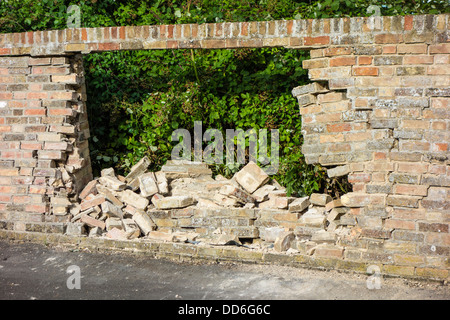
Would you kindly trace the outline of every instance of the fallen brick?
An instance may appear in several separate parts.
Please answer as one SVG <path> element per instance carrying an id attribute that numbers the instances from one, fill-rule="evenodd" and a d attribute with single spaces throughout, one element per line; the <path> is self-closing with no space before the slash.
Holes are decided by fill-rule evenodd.
<path id="1" fill-rule="evenodd" d="M 123 203 L 117 198 L 113 192 L 106 187 L 101 185 L 97 185 L 96 190 L 97 188 L 98 193 L 102 194 L 104 197 L 114 205 L 120 208 L 124 207 L 123 206 Z"/>
<path id="2" fill-rule="evenodd" d="M 149 200 L 130 190 L 123 190 L 119 195 L 121 201 L 134 207 L 138 209 L 145 210 L 149 203 Z"/>
<path id="3" fill-rule="evenodd" d="M 126 235 L 127 239 L 135 239 L 139 237 L 141 232 L 138 226 L 133 219 L 123 219 L 122 221 Z"/>
<path id="4" fill-rule="evenodd" d="M 295 238 L 295 236 L 293 232 L 284 232 L 278 237 L 277 238 L 274 243 L 274 250 L 278 252 L 281 252 L 286 251 L 291 247 L 291 243 Z"/>
<path id="5" fill-rule="evenodd" d="M 80 193 L 79 195 L 80 199 L 84 199 L 87 195 L 92 194 L 96 194 L 97 192 L 96 188 L 97 182 L 97 180 L 93 180 L 89 182 Z"/>
<path id="6" fill-rule="evenodd" d="M 106 233 L 106 237 L 117 240 L 125 240 L 127 239 L 127 235 L 125 231 L 121 229 L 115 228 L 113 228 Z"/>
<path id="7" fill-rule="evenodd" d="M 332 200 L 331 196 L 327 194 L 323 194 L 313 193 L 314 194 L 311 194 L 309 201 L 310 199 L 311 204 L 319 206 L 326 206 L 326 204 Z"/>
<path id="8" fill-rule="evenodd" d="M 141 175 L 138 178 L 139 182 L 140 194 L 144 197 L 148 197 L 152 196 L 157 193 L 158 193 L 158 186 L 156 182 L 156 177 L 154 173 L 153 172 L 149 172 Z"/>
<path id="9" fill-rule="evenodd" d="M 310 204 L 309 197 L 304 197 L 296 199 L 294 201 L 289 204 L 289 211 L 292 212 L 301 212 L 305 210 Z"/>
<path id="10" fill-rule="evenodd" d="M 156 228 L 156 226 L 149 216 L 148 215 L 148 214 L 137 211 L 132 216 L 133 221 L 137 224 L 141 231 L 144 236 L 147 235 Z"/>
<path id="11" fill-rule="evenodd" d="M 147 169 L 151 162 L 148 158 L 148 157 L 145 156 L 131 168 L 129 173 L 125 178 L 128 183 L 137 178 L 138 178 L 138 176 L 144 173 Z"/>
<path id="12" fill-rule="evenodd" d="M 223 195 L 234 197 L 238 199 L 243 203 L 251 202 L 251 203 L 255 202 L 255 198 L 253 197 L 245 191 L 234 186 L 230 185 L 225 185 L 218 191 Z"/>
<path id="13" fill-rule="evenodd" d="M 155 200 L 154 204 L 157 209 L 164 209 L 183 208 L 192 205 L 196 202 L 195 201 L 192 197 L 188 196 L 172 196 L 170 197 L 165 197 L 161 199 Z"/>
<path id="14" fill-rule="evenodd" d="M 215 194 L 213 197 L 213 201 L 219 205 L 223 207 L 235 207 L 239 205 L 238 201 L 239 200 L 233 197 L 229 197 L 221 194 Z"/>
<path id="15" fill-rule="evenodd" d="M 107 201 L 106 201 L 101 204 L 101 208 L 103 213 L 106 214 L 111 217 L 116 217 L 122 219 L 123 217 L 123 213 L 120 207 L 118 207 L 111 203 Z"/>
<path id="16" fill-rule="evenodd" d="M 81 211 L 83 211 L 90 208 L 95 206 L 100 205 L 106 200 L 104 196 L 102 195 L 97 195 L 91 198 L 93 199 L 90 200 L 86 200 L 81 202 L 81 208 L 80 206 Z"/>
<path id="17" fill-rule="evenodd" d="M 81 222 L 84 223 L 90 227 L 98 227 L 102 229 L 103 230 L 105 230 L 106 226 L 107 225 L 103 222 L 93 218 L 85 214 L 83 214 L 80 219 Z"/>
<path id="18" fill-rule="evenodd" d="M 220 208 L 222 207 L 215 202 L 211 200 L 203 198 L 199 198 L 196 205 L 198 207 L 215 208 Z"/>
<path id="19" fill-rule="evenodd" d="M 268 227 L 264 228 L 260 228 L 260 238 L 268 242 L 275 242 L 277 238 L 279 238 L 281 234 L 285 232 L 286 231 L 284 228 L 280 227 Z"/>
<path id="20" fill-rule="evenodd" d="M 127 185 L 115 177 L 109 176 L 104 176 L 99 178 L 99 183 L 115 191 L 121 191 L 125 189 Z"/>
<path id="21" fill-rule="evenodd" d="M 264 184 L 269 181 L 270 177 L 254 162 L 250 162 L 238 172 L 235 175 L 236 180 L 247 192 L 252 193 L 256 191 L 260 187 Z"/>
<path id="22" fill-rule="evenodd" d="M 175 235 L 174 235 L 171 233 L 164 232 L 160 231 L 151 231 L 147 236 L 148 239 L 156 240 L 160 241 L 164 241 L 173 242 L 175 239 Z"/>
<path id="23" fill-rule="evenodd" d="M 105 222 L 107 232 L 108 230 L 109 232 L 112 228 L 116 228 L 122 230 L 124 229 L 124 227 L 120 218 L 107 218 Z"/>
<path id="24" fill-rule="evenodd" d="M 262 202 L 267 200 L 270 192 L 275 190 L 277 188 L 273 185 L 271 185 L 267 184 L 257 189 L 252 195 L 254 199 L 258 202 Z"/>

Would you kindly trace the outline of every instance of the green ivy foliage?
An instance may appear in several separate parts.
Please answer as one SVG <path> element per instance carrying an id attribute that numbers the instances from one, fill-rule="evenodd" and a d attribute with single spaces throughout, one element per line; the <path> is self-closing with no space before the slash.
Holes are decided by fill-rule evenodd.
<path id="1" fill-rule="evenodd" d="M 324 191 L 337 195 L 350 190 L 345 181 L 327 179 L 325 172 L 320 166 L 307 165 L 301 152 L 302 139 L 301 122 L 297 102 L 290 92 L 291 88 L 308 83 L 307 72 L 301 68 L 301 61 L 308 58 L 307 52 L 277 48 L 260 49 L 121 51 L 91 54 L 84 57 L 91 136 L 90 145 L 94 172 L 98 174 L 101 168 L 112 166 L 121 174 L 145 155 L 152 159 L 152 169 L 157 170 L 169 159 L 173 145 L 169 137 L 175 129 L 184 128 L 193 131 L 194 121 L 203 121 L 203 131 L 213 127 L 223 132 L 227 129 L 278 129 L 280 134 L 280 168 L 275 178 L 286 187 L 290 194 L 305 195 Z M 426 14 L 448 13 L 448 0 L 393 0 L 383 1 L 361 0 L 325 0 L 321 1 L 267 0 L 252 1 L 230 0 L 129 0 L 125 1 L 107 0 L 8 0 L 0 2 L 0 32 L 18 32 L 66 28 L 68 6 L 75 4 L 81 8 L 81 27 L 88 27 L 246 21 L 318 18 L 352 16 Z M 214 173 L 230 177 L 240 166 L 223 164 L 212 166 Z"/>

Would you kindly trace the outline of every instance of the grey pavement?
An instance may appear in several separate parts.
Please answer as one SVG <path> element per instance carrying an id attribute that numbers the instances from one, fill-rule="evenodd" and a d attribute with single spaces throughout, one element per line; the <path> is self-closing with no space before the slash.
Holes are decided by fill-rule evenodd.
<path id="1" fill-rule="evenodd" d="M 54 300 L 89 300 L 93 299 L 110 300 L 138 299 L 155 300 L 308 300 L 316 299 L 325 300 L 345 300 L 349 299 L 366 300 L 409 300 L 414 299 L 449 300 L 450 296 L 448 284 L 378 278 L 380 289 L 368 289 L 368 281 L 375 280 L 369 276 L 343 273 L 335 271 L 324 271 L 269 265 L 185 263 L 150 258 L 143 255 L 116 253 L 104 253 L 72 250 L 62 247 L 48 247 L 40 244 L 0 241 L 0 300 Z"/>

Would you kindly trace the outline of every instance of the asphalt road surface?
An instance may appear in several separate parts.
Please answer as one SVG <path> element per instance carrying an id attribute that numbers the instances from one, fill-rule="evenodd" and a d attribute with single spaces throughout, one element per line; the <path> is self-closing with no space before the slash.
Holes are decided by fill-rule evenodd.
<path id="1" fill-rule="evenodd" d="M 301 300 L 345 300 L 349 299 L 366 300 L 409 300 L 413 299 L 450 300 L 449 284 L 444 284 L 379 278 L 379 289 L 368 289 L 368 276 L 335 272 L 267 265 L 178 263 L 166 260 L 149 258 L 142 255 L 80 251 L 76 251 L 61 247 L 48 247 L 37 244 L 0 241 L 0 300 L 125 300 L 131 299 L 162 300 Z"/>

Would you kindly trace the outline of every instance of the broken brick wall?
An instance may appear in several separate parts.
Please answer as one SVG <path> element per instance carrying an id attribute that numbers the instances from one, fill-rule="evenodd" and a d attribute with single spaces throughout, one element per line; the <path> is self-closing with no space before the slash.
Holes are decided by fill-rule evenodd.
<path id="1" fill-rule="evenodd" d="M 336 243 L 342 250 L 341 260 L 362 261 L 383 265 L 386 273 L 441 278 L 448 278 L 450 241 L 449 230 L 449 124 L 450 70 L 449 15 L 424 15 L 422 16 L 352 18 L 149 26 L 90 28 L 0 34 L 0 217 L 2 228 L 20 231 L 64 232 L 65 224 L 70 218 L 69 203 L 92 177 L 87 144 L 89 133 L 85 107 L 84 78 L 80 54 L 116 50 L 153 49 L 268 47 L 278 46 L 311 50 L 311 59 L 303 63 L 314 84 L 293 89 L 293 93 L 299 101 L 304 137 L 303 153 L 309 163 L 319 163 L 327 168 L 330 176 L 348 175 L 354 191 L 341 198 L 354 219 L 353 238 Z M 334 256 L 334 250 L 322 250 L 320 254 Z"/>
<path id="2" fill-rule="evenodd" d="M 89 130 L 85 105 L 84 78 L 81 55 L 67 56 L 37 57 L 24 56 L 0 57 L 1 150 L 0 155 L 1 189 L 0 216 L 3 221 L 15 230 L 63 230 L 63 222 L 68 222 L 68 209 L 71 199 L 74 199 L 87 182 L 92 178 L 88 145 Z"/>
<path id="3" fill-rule="evenodd" d="M 344 255 L 351 260 L 377 259 L 393 272 L 405 275 L 441 273 L 445 277 L 449 270 L 450 172 L 449 144 L 450 140 L 450 47 L 447 24 L 449 16 L 426 16 L 422 17 L 393 17 L 389 19 L 373 19 L 372 23 L 360 25 L 362 33 L 337 35 L 334 39 L 334 45 L 312 50 L 310 60 L 303 62 L 303 67 L 309 69 L 310 79 L 318 82 L 292 90 L 299 100 L 304 138 L 303 152 L 308 163 L 319 163 L 328 168 L 329 176 L 348 175 L 348 180 L 353 186 L 353 192 L 344 195 L 340 201 L 350 209 L 355 221 L 356 240 L 343 244 L 346 248 Z"/>

